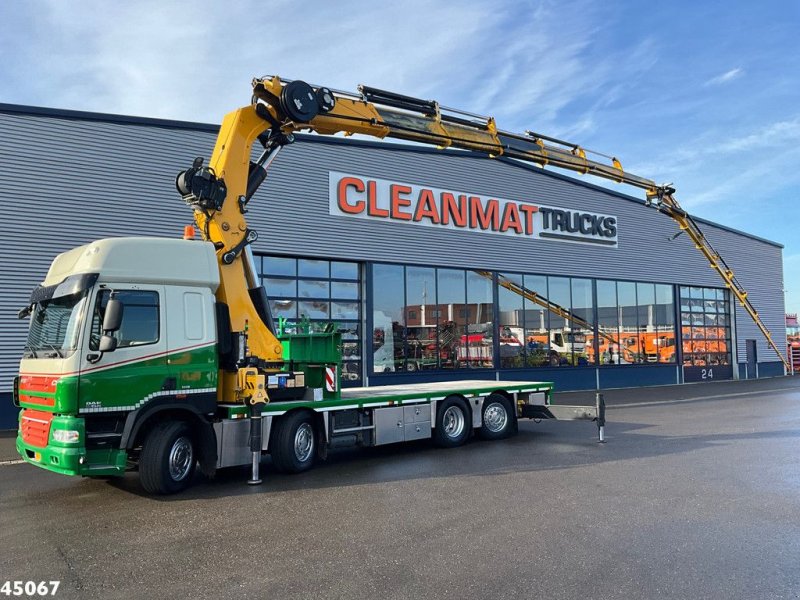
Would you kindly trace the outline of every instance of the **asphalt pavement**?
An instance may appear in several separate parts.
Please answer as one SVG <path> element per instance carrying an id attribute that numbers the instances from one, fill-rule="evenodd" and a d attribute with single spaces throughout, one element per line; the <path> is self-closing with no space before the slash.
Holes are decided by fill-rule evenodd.
<path id="1" fill-rule="evenodd" d="M 519 436 L 498 442 L 472 441 L 459 449 L 439 450 L 424 442 L 388 447 L 340 451 L 308 473 L 291 476 L 276 474 L 265 459 L 263 486 L 248 487 L 246 469 L 231 469 L 210 482 L 198 476 L 195 486 L 179 497 L 147 498 L 133 473 L 112 482 L 62 477 L 25 464 L 1 464 L 13 438 L 0 439 L 0 580 L 61 581 L 56 598 L 459 598 L 636 599 L 640 598 L 733 599 L 800 598 L 800 377 L 774 380 L 605 392 L 609 409 L 606 444 L 597 444 L 595 426 L 581 422 L 521 422 Z M 559 403 L 591 402 L 594 394 L 560 394 Z"/>

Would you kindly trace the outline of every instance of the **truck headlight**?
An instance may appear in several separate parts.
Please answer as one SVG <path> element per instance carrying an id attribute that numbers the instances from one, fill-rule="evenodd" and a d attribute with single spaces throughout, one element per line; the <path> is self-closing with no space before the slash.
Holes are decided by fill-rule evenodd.
<path id="1" fill-rule="evenodd" d="M 80 435 L 79 431 L 75 430 L 57 430 L 59 429 L 53 431 L 52 436 L 54 440 L 63 443 L 75 443 L 79 441 Z"/>

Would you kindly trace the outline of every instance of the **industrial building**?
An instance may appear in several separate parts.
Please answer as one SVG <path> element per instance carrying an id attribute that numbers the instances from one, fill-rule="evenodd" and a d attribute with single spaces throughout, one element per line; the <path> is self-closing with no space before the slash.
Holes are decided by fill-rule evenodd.
<path id="1" fill-rule="evenodd" d="M 343 372 L 347 385 L 380 385 L 469 378 L 554 381 L 558 390 L 603 389 L 783 375 L 784 367 L 745 312 L 735 305 L 720 279 L 674 222 L 637 198 L 593 184 L 591 179 L 567 176 L 511 160 L 412 145 L 315 136 L 300 136 L 275 159 L 266 181 L 248 206 L 248 222 L 260 235 L 253 248 L 274 316 L 290 324 L 309 318 L 313 329 L 335 321 L 343 332 Z M 0 429 L 16 427 L 11 387 L 25 343 L 27 322 L 16 317 L 56 254 L 98 238 L 124 236 L 180 236 L 193 217 L 175 189 L 174 177 L 197 156 L 210 156 L 218 126 L 211 125 L 0 104 L 0 176 L 9 222 L 0 265 L 4 284 L 0 296 Z M 699 219 L 705 235 L 733 268 L 779 347 L 785 347 L 782 245 Z"/>

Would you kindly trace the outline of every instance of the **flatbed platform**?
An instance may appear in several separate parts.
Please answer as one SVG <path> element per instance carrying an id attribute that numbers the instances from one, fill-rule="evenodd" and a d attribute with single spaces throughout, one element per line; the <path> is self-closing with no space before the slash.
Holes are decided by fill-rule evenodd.
<path id="1" fill-rule="evenodd" d="M 440 400 L 450 394 L 455 393 L 466 395 L 483 395 L 499 389 L 512 393 L 517 392 L 540 392 L 547 393 L 552 392 L 554 384 L 550 382 L 475 380 L 474 380 L 460 381 L 421 383 L 384 386 L 349 388 L 342 389 L 341 394 L 342 400 L 360 402 L 375 399 L 395 399 L 403 401 L 415 401 Z"/>
<path id="2" fill-rule="evenodd" d="M 541 400 L 532 403 L 545 407 L 550 405 L 554 384 L 550 382 L 525 381 L 462 380 L 460 381 L 400 384 L 396 385 L 350 388 L 341 389 L 338 398 L 325 398 L 298 400 L 272 401 L 263 407 L 262 412 L 265 416 L 278 416 L 297 408 L 308 408 L 318 412 L 325 412 L 357 408 L 376 408 L 401 404 L 436 403 L 453 394 L 474 397 L 486 396 L 495 391 L 502 390 L 510 394 L 541 394 Z M 225 403 L 219 406 L 227 410 L 227 418 L 238 418 L 246 413 L 246 406 L 242 404 Z"/>

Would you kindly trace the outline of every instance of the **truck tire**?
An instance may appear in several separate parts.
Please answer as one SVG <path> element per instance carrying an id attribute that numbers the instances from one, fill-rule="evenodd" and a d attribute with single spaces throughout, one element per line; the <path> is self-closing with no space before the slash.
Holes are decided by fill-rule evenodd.
<path id="1" fill-rule="evenodd" d="M 270 450 L 275 468 L 282 473 L 298 473 L 308 470 L 313 466 L 317 452 L 316 447 L 317 440 L 313 415 L 308 412 L 294 412 L 284 416 L 278 421 L 277 426 L 271 437 Z"/>
<path id="2" fill-rule="evenodd" d="M 478 433 L 482 439 L 491 440 L 503 439 L 513 434 L 517 431 L 517 424 L 512 402 L 507 398 L 501 394 L 493 393 L 486 398 L 483 403 L 482 414 L 482 424 Z"/>
<path id="3" fill-rule="evenodd" d="M 141 485 L 149 494 L 172 494 L 186 489 L 192 482 L 196 461 L 195 443 L 189 425 L 179 421 L 170 421 L 157 424 L 148 434 L 144 441 L 139 461 L 139 472 Z"/>
<path id="4" fill-rule="evenodd" d="M 457 397 L 449 397 L 440 403 L 437 410 L 436 426 L 433 435 L 434 444 L 443 448 L 450 448 L 459 446 L 466 442 L 470 432 L 471 426 L 470 410 L 465 401 Z"/>

